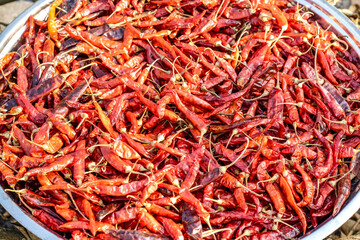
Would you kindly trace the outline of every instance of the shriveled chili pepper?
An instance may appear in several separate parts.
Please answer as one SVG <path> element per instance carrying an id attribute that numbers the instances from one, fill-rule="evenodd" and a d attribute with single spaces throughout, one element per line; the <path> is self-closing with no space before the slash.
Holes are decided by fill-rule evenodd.
<path id="1" fill-rule="evenodd" d="M 113 224 L 118 224 L 136 219 L 139 209 L 137 208 L 127 208 L 125 207 L 115 212 L 106 217 L 105 216 L 104 222 L 107 223 Z"/>
<path id="2" fill-rule="evenodd" d="M 55 160 L 55 161 L 44 167 L 36 168 L 30 170 L 26 172 L 25 176 L 34 176 L 40 173 L 45 173 L 55 171 L 59 171 L 64 169 L 68 166 L 72 164 L 74 160 L 74 156 L 70 155 L 66 155 Z"/>
<path id="3" fill-rule="evenodd" d="M 283 191 L 287 201 L 297 214 L 299 216 L 302 227 L 304 234 L 306 231 L 307 223 L 306 219 L 305 214 L 302 209 L 298 207 L 293 196 L 290 188 L 285 179 L 280 175 L 279 180 L 280 186 Z"/>
<path id="4" fill-rule="evenodd" d="M 337 215 L 339 212 L 346 199 L 349 197 L 351 188 L 351 181 L 349 172 L 349 168 L 346 164 L 342 164 L 339 166 L 339 170 L 340 178 L 343 178 L 338 181 L 337 190 L 337 199 L 336 199 L 334 208 L 333 212 L 333 216 Z"/>
<path id="5" fill-rule="evenodd" d="M 51 38 L 52 39 L 56 42 L 56 45 L 59 49 L 61 45 L 61 44 L 59 41 L 59 39 L 57 29 L 57 25 L 55 17 L 56 13 L 56 8 L 60 6 L 62 2 L 62 0 L 58 0 L 54 2 L 53 2 L 50 7 L 48 21 L 48 31 Z"/>
<path id="6" fill-rule="evenodd" d="M 182 223 L 183 223 L 185 228 L 185 232 L 191 237 L 195 239 L 198 239 L 202 237 L 203 227 L 202 229 L 201 221 L 194 208 L 187 204 L 183 204 L 180 209 L 181 213 L 181 217 Z"/>
<path id="7" fill-rule="evenodd" d="M 316 130 L 314 128 L 314 132 L 322 143 L 323 143 L 328 151 L 328 155 L 325 163 L 323 163 L 323 165 L 315 167 L 312 172 L 313 173 L 315 177 L 320 178 L 324 177 L 330 172 L 333 165 L 333 152 L 330 144 L 327 139 Z"/>
<path id="8" fill-rule="evenodd" d="M 312 202 L 313 198 L 315 194 L 315 186 L 314 186 L 310 176 L 304 169 L 300 164 L 301 157 L 301 153 L 299 149 L 296 149 L 291 158 L 294 164 L 294 166 L 300 173 L 301 174 L 306 187 L 306 192 L 303 200 L 299 203 L 297 204 L 301 207 L 305 206 L 311 202 Z"/>
<path id="9" fill-rule="evenodd" d="M 204 220 L 207 221 L 209 221 L 210 217 L 210 215 L 204 208 L 199 200 L 195 198 L 193 194 L 187 189 L 182 188 L 179 192 L 180 197 L 186 202 L 190 205 L 193 206 L 198 215 Z"/>

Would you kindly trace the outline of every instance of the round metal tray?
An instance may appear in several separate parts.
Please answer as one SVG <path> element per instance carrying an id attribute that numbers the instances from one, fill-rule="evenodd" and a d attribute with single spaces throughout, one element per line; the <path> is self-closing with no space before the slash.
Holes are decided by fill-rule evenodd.
<path id="1" fill-rule="evenodd" d="M 318 19 L 318 22 L 325 28 L 331 25 L 331 30 L 343 37 L 347 40 L 351 49 L 356 52 L 358 57 L 357 61 L 360 62 L 360 31 L 350 20 L 334 7 L 324 0 L 296 0 L 299 4 L 307 7 L 313 12 Z M 37 19 L 42 20 L 46 19 L 50 5 L 53 0 L 40 0 L 33 5 L 16 18 L 3 32 L 0 36 L 0 57 L 13 50 L 19 43 L 19 40 L 26 27 L 26 21 L 31 14 Z M 63 237 L 48 228 L 42 223 L 33 218 L 27 211 L 19 206 L 14 198 L 6 193 L 1 185 L 0 187 L 0 204 L 19 222 L 30 231 L 42 239 L 47 240 L 64 239 Z M 343 208 L 337 216 L 329 218 L 314 229 L 308 232 L 301 239 L 307 240 L 318 239 L 323 239 L 337 229 L 343 224 L 355 213 L 360 209 L 360 193 L 357 191 L 352 191 L 350 196 Z"/>

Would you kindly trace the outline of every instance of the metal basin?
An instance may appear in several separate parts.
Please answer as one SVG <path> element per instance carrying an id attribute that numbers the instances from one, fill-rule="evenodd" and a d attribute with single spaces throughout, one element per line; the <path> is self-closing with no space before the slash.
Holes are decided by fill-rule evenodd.
<path id="1" fill-rule="evenodd" d="M 348 42 L 351 50 L 355 52 L 358 57 L 357 61 L 360 62 L 360 30 L 345 16 L 330 4 L 323 0 L 297 0 L 298 3 L 309 8 L 315 15 L 322 26 L 326 28 L 330 25 L 332 31 L 336 33 L 340 36 L 344 36 Z M 26 28 L 25 23 L 28 17 L 32 15 L 37 19 L 42 20 L 46 19 L 49 7 L 53 0 L 42 0 L 37 2 L 18 17 L 8 26 L 0 36 L 0 57 L 13 50 L 18 44 L 21 36 Z M 65 239 L 60 235 L 51 230 L 31 216 L 31 214 L 17 204 L 16 198 L 4 191 L 4 186 L 0 186 L 0 204 L 19 222 L 30 231 L 42 239 L 46 240 Z M 360 207 L 360 194 L 357 189 L 352 191 L 350 196 L 343 208 L 338 215 L 334 217 L 330 217 L 313 230 L 308 231 L 306 235 L 300 238 L 305 240 L 322 239 L 326 237 L 347 221 L 353 214 L 357 212 Z"/>

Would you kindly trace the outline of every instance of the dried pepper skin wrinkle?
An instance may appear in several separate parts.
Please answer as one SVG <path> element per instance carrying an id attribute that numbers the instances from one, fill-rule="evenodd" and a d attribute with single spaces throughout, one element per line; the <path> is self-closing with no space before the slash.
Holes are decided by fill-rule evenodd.
<path id="1" fill-rule="evenodd" d="M 50 4 L 48 18 L 42 22 L 30 16 L 18 47 L 0 59 L 0 104 L 2 110 L 0 114 L 0 178 L 8 193 L 19 199 L 18 203 L 41 222 L 68 239 L 147 239 L 151 240 L 184 239 L 281 239 L 301 237 L 330 216 L 336 216 L 344 206 L 352 190 L 352 179 L 360 177 L 359 150 L 360 99 L 359 60 L 343 38 L 317 24 L 316 17 L 295 2 L 287 0 L 275 1 L 156 0 L 76 1 L 57 0 Z"/>

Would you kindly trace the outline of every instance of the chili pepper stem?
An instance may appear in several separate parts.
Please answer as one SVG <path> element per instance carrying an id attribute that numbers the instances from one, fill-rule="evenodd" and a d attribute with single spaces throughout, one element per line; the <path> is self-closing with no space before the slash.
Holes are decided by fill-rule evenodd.
<path id="1" fill-rule="evenodd" d="M 16 173 L 19 172 L 17 170 L 12 167 L 7 163 L 3 160 L 3 157 L 0 157 L 0 162 L 2 163 Z"/>
<path id="2" fill-rule="evenodd" d="M 249 99 L 243 98 L 243 97 L 241 98 L 245 101 L 255 101 L 264 97 L 265 97 L 269 96 L 269 92 L 265 89 L 263 93 L 259 96 L 255 98 Z"/>
<path id="3" fill-rule="evenodd" d="M 212 230 L 213 232 L 213 229 L 210 222 L 210 216 L 209 216 L 205 218 L 203 218 L 203 219 L 210 229 L 210 232 Z M 215 233 L 210 234 L 213 235 L 215 240 L 217 240 Z"/>
<path id="4" fill-rule="evenodd" d="M 220 229 L 216 229 L 210 230 L 203 232 L 202 237 L 205 238 L 211 236 L 209 235 L 213 235 L 220 232 L 226 231 L 230 231 L 233 229 L 229 228 L 224 228 Z"/>
<path id="5" fill-rule="evenodd" d="M 334 121 L 329 119 L 324 116 L 322 116 L 322 118 L 329 122 L 333 123 L 346 124 L 347 124 L 347 121 L 344 119 L 343 119 L 340 121 Z"/>
<path id="6" fill-rule="evenodd" d="M 238 134 L 238 129 L 236 128 L 234 129 L 233 129 L 230 137 L 226 145 L 226 147 L 227 149 L 230 142 L 233 137 L 233 136 Z"/>
<path id="7" fill-rule="evenodd" d="M 251 190 L 239 182 L 238 183 L 237 181 L 236 188 L 240 187 L 254 195 L 258 197 L 262 197 L 262 195 L 255 192 Z"/>
<path id="8" fill-rule="evenodd" d="M 24 182 L 28 181 L 28 176 L 24 176 L 20 178 L 12 177 L 12 178 L 17 180 L 18 181 L 26 181 Z"/>
<path id="9" fill-rule="evenodd" d="M 215 200 L 217 199 L 205 198 L 205 200 L 208 200 L 216 203 L 220 205 L 224 204 L 223 203 L 223 200 L 219 199 Z"/>
<path id="10" fill-rule="evenodd" d="M 294 103 L 290 103 L 284 102 L 285 103 L 280 103 L 276 104 L 276 106 L 281 105 L 293 105 L 297 107 L 302 108 L 303 106 L 303 102 Z"/>
<path id="11" fill-rule="evenodd" d="M 267 137 L 272 140 L 274 139 L 277 140 L 286 140 L 288 139 L 278 137 L 270 136 Z"/>
<path id="12" fill-rule="evenodd" d="M 259 181 L 256 183 L 257 185 L 261 183 L 271 182 L 275 182 L 279 177 L 279 176 L 277 173 L 275 174 L 270 178 L 266 180 Z"/>
<path id="13" fill-rule="evenodd" d="M 249 236 L 251 235 L 251 231 L 249 229 L 245 229 L 243 233 L 238 237 L 234 240 L 239 240 L 244 237 Z"/>
<path id="14" fill-rule="evenodd" d="M 129 173 L 128 176 L 125 181 L 128 182 L 129 182 L 130 176 L 131 174 L 135 174 L 140 175 L 147 177 L 149 182 L 151 182 L 151 180 L 150 176 L 146 175 L 146 174 L 134 171 L 132 169 L 129 165 L 128 167 L 130 167 L 130 170 L 126 173 Z"/>
<path id="15" fill-rule="evenodd" d="M 281 219 L 281 215 L 279 219 L 279 217 L 272 217 L 266 216 L 260 213 L 260 217 L 259 215 L 260 218 L 265 218 L 275 220 L 273 221 L 279 223 L 279 222 L 287 226 L 293 228 L 291 229 L 298 230 L 290 224 L 287 223 Z"/>
<path id="16" fill-rule="evenodd" d="M 17 66 L 23 66 L 24 64 L 23 65 L 23 60 L 28 56 L 28 52 L 26 52 L 25 55 L 21 56 L 18 60 L 14 61 L 19 65 Z"/>
<path id="17" fill-rule="evenodd" d="M 27 204 L 25 202 L 19 194 L 19 198 L 22 204 L 30 211 L 33 216 L 34 214 L 35 209 L 32 208 Z"/>
<path id="18" fill-rule="evenodd" d="M 79 68 L 67 73 L 61 75 L 66 79 L 68 76 L 72 75 L 72 74 L 87 68 L 96 64 L 97 63 L 91 63 L 89 64 Z"/>
<path id="19" fill-rule="evenodd" d="M 47 144 L 46 146 L 46 143 L 42 145 L 34 142 L 30 140 L 26 139 L 24 140 L 26 141 L 37 146 L 42 148 L 44 151 L 48 152 L 50 150 L 48 146 Z"/>
<path id="20" fill-rule="evenodd" d="M 65 191 L 69 196 L 72 203 L 76 209 L 79 213 L 84 219 L 89 220 L 80 210 L 75 201 L 73 197 L 71 192 L 69 191 Z"/>
<path id="21" fill-rule="evenodd" d="M 26 191 L 26 189 L 15 190 L 13 189 L 5 189 L 6 192 L 13 192 L 19 194 L 25 193 Z"/>
<path id="22" fill-rule="evenodd" d="M 342 43 L 346 46 L 345 48 L 346 52 L 349 48 L 348 43 L 344 40 L 341 39 L 336 36 L 336 34 L 332 33 L 331 36 L 331 40 L 335 40 Z"/>
<path id="23" fill-rule="evenodd" d="M 92 152 L 93 152 L 96 147 L 107 147 L 112 148 L 113 146 L 114 145 L 110 143 L 108 144 L 96 144 L 91 146 L 87 148 L 87 151 Z"/>
<path id="24" fill-rule="evenodd" d="M 285 29 L 283 28 L 282 28 L 280 33 L 277 38 L 273 39 L 271 39 L 271 36 L 274 36 L 272 35 L 269 37 L 270 41 L 267 41 L 267 44 L 270 46 L 271 50 L 282 37 L 282 35 L 286 29 L 287 27 L 287 25 Z M 283 27 L 285 27 L 284 25 Z"/>
<path id="25" fill-rule="evenodd" d="M 238 157 L 232 162 L 228 165 L 224 166 L 220 166 L 219 169 L 222 174 L 225 174 L 228 168 L 234 165 L 234 163 L 235 165 L 237 161 L 240 160 L 243 155 L 247 149 L 249 145 L 249 140 L 250 139 L 246 138 L 247 142 L 246 141 L 246 145 L 244 149 Z"/>
<path id="26" fill-rule="evenodd" d="M 304 142 L 300 139 L 300 138 L 297 132 L 297 122 L 294 122 L 293 125 L 295 133 L 296 136 L 298 140 L 302 143 Z"/>
<path id="27" fill-rule="evenodd" d="M 339 65 L 346 71 L 347 75 L 350 75 L 354 73 L 354 71 L 349 69 L 344 66 L 345 65 L 340 62 L 335 58 L 335 63 Z"/>
<path id="28" fill-rule="evenodd" d="M 334 178 L 338 176 L 342 176 L 341 177 L 335 180 L 329 181 L 329 184 L 333 186 L 334 188 L 336 185 L 336 183 L 345 177 L 350 174 L 354 167 L 353 167 L 350 169 L 344 174 L 339 174 L 332 176 L 331 176 L 324 178 L 320 179 L 320 182 L 324 182 L 328 180 L 329 179 Z"/>
<path id="29" fill-rule="evenodd" d="M 213 91 L 211 91 L 207 89 L 206 88 L 205 86 L 201 86 L 200 89 L 202 92 L 207 92 L 217 97 L 218 98 L 220 98 L 220 96 Z"/>

